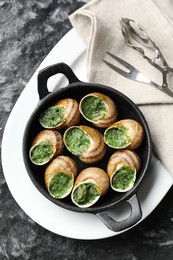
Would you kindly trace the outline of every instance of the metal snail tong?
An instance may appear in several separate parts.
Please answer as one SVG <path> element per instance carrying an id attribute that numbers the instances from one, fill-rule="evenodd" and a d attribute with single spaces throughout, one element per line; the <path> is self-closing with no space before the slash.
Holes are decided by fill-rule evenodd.
<path id="1" fill-rule="evenodd" d="M 173 98 L 173 93 L 168 85 L 168 74 L 173 73 L 173 68 L 169 67 L 161 51 L 157 45 L 151 40 L 143 28 L 135 21 L 131 19 L 126 18 L 122 18 L 120 21 L 122 33 L 126 44 L 140 53 L 143 57 L 145 59 L 154 67 L 162 73 L 162 84 L 160 85 L 153 81 L 149 79 L 136 68 L 127 62 L 123 60 L 115 55 L 109 52 L 106 53 L 129 70 L 129 72 L 123 70 L 104 60 L 105 63 L 114 70 L 123 76 L 130 79 L 148 84 L 153 86 L 159 89 Z M 145 53 L 149 51 L 152 57 L 151 58 Z"/>

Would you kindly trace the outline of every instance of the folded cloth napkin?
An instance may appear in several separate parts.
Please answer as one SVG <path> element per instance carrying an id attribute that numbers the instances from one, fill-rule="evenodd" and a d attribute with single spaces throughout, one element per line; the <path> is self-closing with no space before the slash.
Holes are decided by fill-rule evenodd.
<path id="1" fill-rule="evenodd" d="M 127 79 L 110 69 L 103 61 L 103 59 L 115 63 L 106 53 L 108 51 L 116 55 L 132 64 L 152 80 L 160 84 L 162 83 L 161 73 L 153 67 L 136 51 L 130 48 L 125 43 L 121 31 L 119 20 L 123 17 L 135 20 L 146 30 L 149 36 L 161 50 L 169 65 L 173 67 L 173 49 L 172 45 L 173 39 L 173 16 L 168 11 L 168 15 L 159 8 L 159 4 L 161 4 L 161 0 L 149 0 L 145 1 L 141 0 L 93 0 L 78 10 L 69 17 L 71 23 L 86 44 L 87 52 L 86 57 L 88 82 L 99 83 L 111 86 L 125 94 L 135 102 L 143 113 L 149 125 L 155 150 L 158 156 L 173 178 L 173 99 L 164 93 L 154 87 Z M 168 0 L 164 1 L 164 10 L 170 10 L 173 6 L 168 6 L 172 3 Z M 173 89 L 173 76 L 172 78 L 172 91 Z"/>

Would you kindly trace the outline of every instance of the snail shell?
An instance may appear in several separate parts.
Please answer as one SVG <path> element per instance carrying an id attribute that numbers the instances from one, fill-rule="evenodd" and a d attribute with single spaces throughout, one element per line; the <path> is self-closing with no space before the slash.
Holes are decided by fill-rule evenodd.
<path id="1" fill-rule="evenodd" d="M 49 162 L 50 160 L 63 152 L 64 146 L 62 135 L 58 132 L 60 131 L 52 130 L 44 130 L 40 132 L 39 133 L 36 137 L 35 137 L 33 141 L 29 152 L 29 156 L 32 162 L 33 163 L 37 165 L 43 165 Z"/>
<path id="2" fill-rule="evenodd" d="M 112 175 L 115 171 L 118 164 L 125 164 L 133 167 L 137 169 L 135 170 L 138 172 L 141 166 L 141 161 L 139 157 L 136 152 L 126 149 L 122 150 L 117 150 L 117 151 L 113 153 L 108 162 L 107 169 L 108 176 L 111 177 Z"/>
<path id="3" fill-rule="evenodd" d="M 118 121 L 105 130 L 104 136 L 104 140 L 107 145 L 113 148 L 118 149 L 127 148 L 132 150 L 138 148 L 141 144 L 143 140 L 144 133 L 143 128 L 137 121 L 130 119 L 126 119 Z"/>
<path id="4" fill-rule="evenodd" d="M 71 196 L 73 203 L 79 207 L 84 208 L 92 206 L 101 196 L 105 195 L 109 188 L 109 178 L 106 172 L 103 170 L 99 168 L 95 167 L 90 167 L 83 170 L 83 171 L 79 173 L 75 181 L 74 187 Z"/>
<path id="5" fill-rule="evenodd" d="M 87 95 L 82 98 L 79 104 L 79 109 L 81 113 L 85 119 L 91 122 L 96 126 L 102 128 L 106 128 L 113 124 L 117 119 L 118 111 L 116 104 L 114 103 L 112 99 L 105 95 L 101 93 L 94 92 Z"/>
<path id="6" fill-rule="evenodd" d="M 45 171 L 45 176 L 44 174 L 45 182 L 46 186 L 51 196 L 55 198 L 61 199 L 67 196 L 71 191 L 73 187 L 74 183 L 74 178 L 76 177 L 78 170 L 77 166 L 74 160 L 67 156 L 61 156 L 63 155 L 56 157 L 47 167 Z"/>
<path id="7" fill-rule="evenodd" d="M 46 128 L 51 129 L 60 129 L 66 127 L 70 127 L 70 126 L 79 124 L 80 118 L 79 106 L 77 101 L 73 99 L 69 98 L 65 98 L 67 99 L 63 99 L 57 102 L 51 107 L 50 107 L 42 113 L 39 120 L 41 125 Z M 48 123 L 47 121 L 48 119 Z"/>
<path id="8" fill-rule="evenodd" d="M 105 154 L 106 150 L 106 145 L 105 145 L 103 137 L 100 132 L 95 129 L 94 128 L 83 125 L 78 125 L 80 126 L 73 126 L 69 128 L 65 131 L 63 139 L 64 139 L 64 143 L 66 147 L 70 152 L 79 157 L 80 160 L 88 164 L 96 163 L 97 162 L 101 160 Z M 69 138 L 70 140 L 70 133 L 74 133 L 73 137 L 75 138 L 71 146 L 70 145 L 68 141 Z M 79 131 L 81 130 L 81 135 L 76 134 L 76 138 L 75 135 L 76 131 L 80 130 Z M 82 146 L 87 143 L 83 150 L 79 150 Z"/>
<path id="9" fill-rule="evenodd" d="M 110 179 L 110 185 L 112 189 L 116 191 L 123 192 L 127 191 L 132 188 L 135 182 L 136 178 L 136 174 L 140 169 L 141 165 L 141 161 L 138 155 L 133 151 L 126 149 L 122 150 L 119 150 L 114 153 L 113 153 L 108 162 L 107 168 L 107 172 Z M 117 184 L 118 181 L 122 181 L 120 182 L 123 183 L 123 187 L 122 185 L 118 187 Z M 121 176 L 119 177 L 115 174 L 120 174 Z M 124 166 L 124 170 L 121 174 L 121 172 Z M 128 173 L 122 174 L 126 171 Z M 130 174 L 129 176 L 127 175 Z"/>

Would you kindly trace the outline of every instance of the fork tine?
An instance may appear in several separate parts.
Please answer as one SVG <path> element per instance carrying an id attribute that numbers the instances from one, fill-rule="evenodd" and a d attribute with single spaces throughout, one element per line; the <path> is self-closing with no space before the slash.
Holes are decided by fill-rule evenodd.
<path id="1" fill-rule="evenodd" d="M 130 70 L 134 70 L 135 68 L 131 65 L 125 61 L 120 58 L 109 52 L 106 52 L 106 53 L 121 64 L 125 67 L 129 69 Z"/>
<path id="2" fill-rule="evenodd" d="M 129 73 L 124 71 L 125 70 L 122 70 L 119 68 L 110 63 L 105 60 L 102 61 L 106 64 L 112 69 L 117 72 L 121 75 L 125 77 L 129 78 Z"/>
<path id="3" fill-rule="evenodd" d="M 173 93 L 168 89 L 163 89 L 161 86 L 149 79 L 143 74 L 138 70 L 136 68 L 129 64 L 131 68 L 132 69 L 128 72 L 124 72 L 126 71 L 122 70 L 114 65 L 105 60 L 102 61 L 106 64 L 112 69 L 117 72 L 121 75 L 129 79 L 137 81 L 144 83 L 149 84 L 156 87 L 160 89 L 169 95 L 173 97 Z"/>
<path id="4" fill-rule="evenodd" d="M 114 65 L 105 60 L 102 61 L 109 66 L 112 69 L 117 72 L 121 75 L 129 79 L 133 80 L 147 84 L 148 84 L 157 88 L 161 90 L 170 96 L 173 97 L 173 93 L 168 87 L 166 88 L 157 84 L 157 83 L 149 79 L 137 69 L 130 64 L 123 60 L 113 54 L 109 52 L 106 53 L 111 56 L 114 59 L 120 63 L 120 64 L 129 69 L 129 72 L 122 70 Z M 170 68 L 170 69 L 172 73 L 172 68 Z"/>

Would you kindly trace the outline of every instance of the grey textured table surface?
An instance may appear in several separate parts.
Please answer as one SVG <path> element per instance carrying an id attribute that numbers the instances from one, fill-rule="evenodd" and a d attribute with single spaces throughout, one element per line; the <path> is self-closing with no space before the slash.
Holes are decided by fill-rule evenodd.
<path id="1" fill-rule="evenodd" d="M 68 259 L 84 259 L 131 260 L 148 260 L 152 259 L 156 260 L 173 259 L 173 205 L 172 201 L 173 195 L 173 189 L 171 189 L 159 205 L 147 219 L 137 226 L 129 231 L 118 236 L 106 239 L 90 241 L 76 240 L 59 236 L 48 231 L 43 228 L 30 219 L 16 203 L 9 190 L 3 175 L 2 166 L 0 166 L 0 259 L 59 259 L 63 260 Z M 71 28 L 68 18 L 69 14 L 80 7 L 88 1 L 72 0 L 31 0 L 27 1 L 19 0 L 1 0 L 0 5 L 0 63 L 1 67 L 0 82 L 0 139 L 2 139 L 3 131 L 10 112 L 25 86 L 36 69 L 45 57 L 54 46 Z"/>

